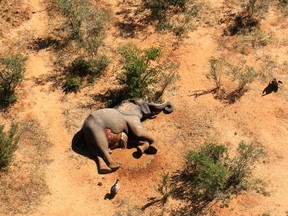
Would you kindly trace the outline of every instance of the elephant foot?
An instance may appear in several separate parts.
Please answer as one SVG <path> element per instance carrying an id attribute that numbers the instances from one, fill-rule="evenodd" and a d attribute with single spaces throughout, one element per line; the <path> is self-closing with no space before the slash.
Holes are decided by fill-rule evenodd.
<path id="1" fill-rule="evenodd" d="M 147 154 L 156 154 L 158 150 L 155 146 L 150 145 L 146 151 L 144 152 Z"/>
<path id="2" fill-rule="evenodd" d="M 149 144 L 148 143 L 144 143 L 144 144 L 137 146 L 137 153 L 141 155 L 149 148 Z"/>
<path id="3" fill-rule="evenodd" d="M 113 172 L 110 168 L 106 167 L 108 168 L 103 168 L 98 170 L 98 173 L 101 174 L 107 174 Z"/>
<path id="4" fill-rule="evenodd" d="M 116 163 L 112 163 L 114 164 L 110 164 L 109 167 L 112 171 L 115 171 L 119 169 L 120 167 L 120 165 Z"/>

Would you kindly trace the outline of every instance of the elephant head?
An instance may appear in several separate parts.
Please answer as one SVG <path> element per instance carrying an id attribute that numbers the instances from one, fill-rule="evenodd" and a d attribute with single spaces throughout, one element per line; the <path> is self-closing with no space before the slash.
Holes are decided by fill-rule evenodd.
<path id="1" fill-rule="evenodd" d="M 135 115 L 137 116 L 143 121 L 149 118 L 153 118 L 154 117 L 162 111 L 166 114 L 172 113 L 174 110 L 174 106 L 168 101 L 167 101 L 163 103 L 159 103 L 149 102 L 145 100 L 138 101 L 133 99 L 123 101 L 119 106 L 116 107 L 122 114 L 127 115 L 131 115 L 129 116 Z"/>

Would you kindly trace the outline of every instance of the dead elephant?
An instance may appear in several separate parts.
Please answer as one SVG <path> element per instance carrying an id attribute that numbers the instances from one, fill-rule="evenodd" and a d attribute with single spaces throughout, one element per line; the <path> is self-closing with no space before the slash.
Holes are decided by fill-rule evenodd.
<path id="1" fill-rule="evenodd" d="M 173 105 L 169 102 L 159 103 L 161 104 L 146 101 L 126 100 L 114 108 L 108 108 L 100 109 L 90 114 L 86 119 L 80 131 L 73 137 L 72 145 L 82 144 L 88 147 L 93 154 L 98 160 L 98 173 L 108 173 L 116 170 L 121 166 L 115 162 L 110 154 L 110 148 L 127 147 L 127 135 L 138 142 L 137 150 L 139 154 L 142 154 L 153 144 L 154 140 L 143 127 L 141 122 L 148 118 L 151 118 L 163 111 L 166 114 L 172 113 L 174 109 Z"/>

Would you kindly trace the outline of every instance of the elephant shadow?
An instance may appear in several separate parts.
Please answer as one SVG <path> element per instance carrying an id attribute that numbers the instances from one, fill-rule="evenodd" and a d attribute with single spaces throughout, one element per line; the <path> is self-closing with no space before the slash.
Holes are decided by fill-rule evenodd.
<path id="1" fill-rule="evenodd" d="M 81 139 L 81 131 L 79 131 L 73 136 L 72 140 L 71 147 L 73 151 L 83 156 L 95 161 L 97 165 L 98 158 L 97 160 L 97 158 L 87 147 L 84 143 L 85 142 L 79 142 L 79 139 Z"/>

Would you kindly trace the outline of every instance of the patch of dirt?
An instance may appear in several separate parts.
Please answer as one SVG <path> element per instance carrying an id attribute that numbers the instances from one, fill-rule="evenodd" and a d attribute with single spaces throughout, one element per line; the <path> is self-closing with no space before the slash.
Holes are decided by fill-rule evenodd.
<path id="1" fill-rule="evenodd" d="M 287 215 L 288 192 L 287 155 L 288 120 L 287 59 L 288 55 L 286 34 L 288 24 L 286 19 L 282 19 L 276 6 L 271 7 L 266 18 L 261 21 L 260 29 L 269 33 L 268 39 L 259 34 L 252 38 L 231 36 L 223 36 L 223 32 L 227 27 L 227 23 L 221 21 L 227 12 L 232 13 L 239 9 L 234 1 L 224 1 L 208 0 L 204 7 L 208 10 L 202 13 L 203 20 L 199 19 L 195 29 L 179 40 L 170 33 L 157 33 L 152 26 L 145 26 L 146 31 L 142 32 L 142 26 L 130 22 L 136 12 L 135 8 L 140 1 L 133 2 L 129 1 L 118 2 L 112 1 L 99 2 L 103 7 L 108 6 L 112 19 L 105 42 L 107 55 L 114 60 L 95 85 L 86 86 L 78 93 L 65 94 L 61 88 L 61 73 L 55 70 L 53 63 L 56 58 L 49 44 L 42 40 L 50 37 L 51 23 L 44 0 L 33 0 L 19 1 L 14 8 L 8 1 L 1 1 L 0 13 L 0 41 L 1 51 L 14 49 L 28 56 L 24 80 L 17 90 L 19 100 L 5 113 L 0 113 L 0 122 L 8 125 L 12 119 L 22 123 L 23 134 L 10 171 L 0 175 L 0 215 L 16 214 L 21 215 L 141 215 L 167 215 L 185 204 L 178 200 L 169 199 L 166 205 L 152 205 L 141 212 L 140 209 L 153 200 L 161 198 L 156 188 L 164 174 L 168 173 L 172 174 L 183 168 L 185 161 L 185 153 L 189 150 L 197 150 L 206 142 L 223 143 L 233 152 L 241 141 L 262 143 L 268 153 L 266 158 L 257 165 L 253 174 L 255 178 L 262 180 L 268 195 L 247 190 L 238 196 L 232 196 L 228 208 L 216 203 L 207 210 L 207 215 Z M 164 55 L 179 63 L 180 80 L 165 92 L 163 98 L 172 102 L 176 110 L 169 115 L 161 114 L 154 119 L 145 121 L 143 124 L 155 139 L 158 152 L 154 155 L 144 155 L 137 160 L 133 155 L 135 148 L 113 150 L 112 157 L 123 166 L 115 172 L 107 175 L 98 174 L 95 162 L 74 152 L 71 148 L 71 142 L 74 135 L 80 128 L 87 115 L 104 105 L 92 99 L 95 94 L 102 93 L 115 84 L 114 78 L 119 71 L 114 55 L 119 45 L 130 42 L 144 48 L 164 44 Z M 210 69 L 210 60 L 212 56 L 235 65 L 244 60 L 255 69 L 258 76 L 252 83 L 247 85 L 247 91 L 233 103 L 227 104 L 208 93 L 195 98 L 190 95 L 197 90 L 208 90 L 215 87 L 213 80 L 206 79 Z M 262 96 L 262 92 L 272 77 L 280 79 L 283 83 L 277 92 Z M 116 179 L 120 179 L 121 189 L 113 200 L 105 199 Z M 238 81 L 223 75 L 222 84 L 227 92 L 235 89 Z M 263 40 L 268 44 L 254 47 L 250 45 Z M 9 9 L 2 13 L 2 5 Z M 13 19 L 13 24 L 6 20 Z"/>

